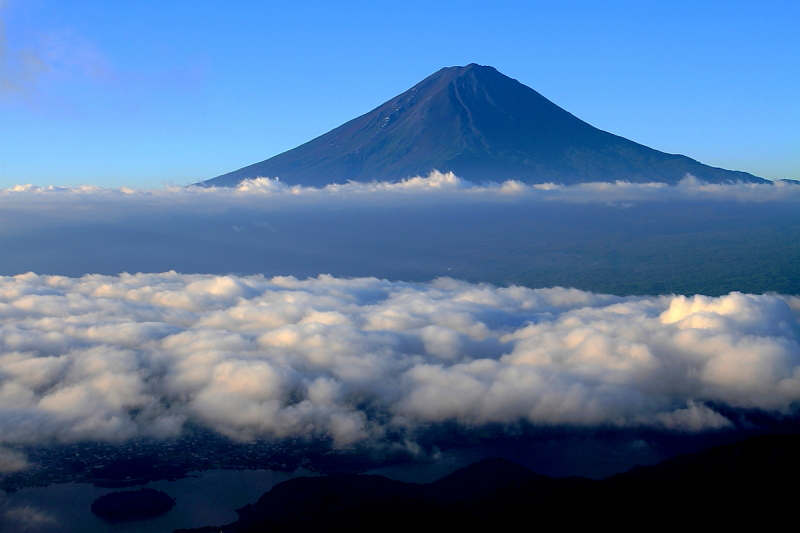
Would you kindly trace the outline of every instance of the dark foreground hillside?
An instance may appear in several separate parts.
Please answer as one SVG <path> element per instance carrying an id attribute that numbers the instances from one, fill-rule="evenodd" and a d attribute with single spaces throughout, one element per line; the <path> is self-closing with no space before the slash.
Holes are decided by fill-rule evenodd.
<path id="1" fill-rule="evenodd" d="M 412 529 L 417 531 L 503 529 L 536 528 L 556 524 L 560 527 L 596 527 L 602 524 L 625 529 L 657 527 L 739 526 L 758 525 L 764 528 L 794 517 L 797 495 L 796 480 L 800 470 L 800 434 L 776 436 L 761 436 L 668 460 L 653 466 L 641 467 L 598 481 L 578 477 L 554 479 L 536 474 L 525 468 L 503 459 L 485 459 L 432 483 L 422 485 L 395 481 L 380 476 L 334 475 L 321 478 L 298 478 L 279 484 L 253 504 L 239 510 L 240 520 L 230 525 L 178 531 L 189 532 L 224 531 L 228 533 L 392 530 Z"/>

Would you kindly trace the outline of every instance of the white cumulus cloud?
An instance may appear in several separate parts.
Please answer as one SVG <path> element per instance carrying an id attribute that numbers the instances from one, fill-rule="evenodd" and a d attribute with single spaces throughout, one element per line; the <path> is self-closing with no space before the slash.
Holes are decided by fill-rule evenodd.
<path id="1" fill-rule="evenodd" d="M 734 423 L 716 409 L 753 409 L 787 415 L 800 398 L 800 306 L 796 297 L 733 293 L 717 298 L 698 296 L 619 297 L 567 289 L 500 288 L 443 278 L 423 285 L 368 278 L 346 279 L 323 276 L 309 279 L 166 274 L 89 275 L 79 278 L 29 274 L 0 278 L 0 445 L 93 439 L 122 440 L 141 435 L 164 437 L 177 435 L 189 419 L 237 440 L 263 436 L 331 437 L 339 446 L 379 439 L 387 430 L 404 431 L 452 421 L 468 427 L 526 422 L 536 425 L 651 427 L 672 431 L 702 431 L 729 427 Z M 0 447 L 0 462 L 7 471 L 24 464 L 25 460 Z"/>
<path id="2" fill-rule="evenodd" d="M 702 181 L 689 174 L 676 185 L 654 182 L 649 183 L 611 182 L 594 182 L 572 185 L 545 183 L 530 185 L 515 181 L 475 183 L 462 179 L 451 172 L 443 173 L 434 170 L 427 176 L 415 176 L 396 182 L 349 182 L 345 184 L 333 184 L 319 188 L 286 184 L 277 177 L 260 177 L 243 181 L 235 187 L 167 187 L 158 189 L 106 188 L 93 185 L 69 186 L 40 186 L 25 184 L 0 190 L 0 198 L 22 200 L 44 195 L 54 197 L 76 196 L 85 200 L 92 198 L 149 198 L 153 203 L 163 198 L 171 201 L 207 198 L 216 201 L 224 199 L 243 199 L 257 197 L 262 201 L 267 197 L 301 197 L 306 199 L 335 198 L 352 200 L 393 201 L 409 196 L 426 197 L 440 201 L 444 199 L 492 202 L 505 201 L 511 196 L 534 201 L 599 202 L 702 200 L 761 202 L 800 200 L 800 185 L 780 181 L 772 183 L 732 183 L 710 184 Z"/>

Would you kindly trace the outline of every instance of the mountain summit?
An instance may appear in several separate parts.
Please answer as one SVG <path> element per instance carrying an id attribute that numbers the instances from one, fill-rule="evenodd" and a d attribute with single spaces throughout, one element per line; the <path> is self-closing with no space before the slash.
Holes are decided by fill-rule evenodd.
<path id="1" fill-rule="evenodd" d="M 707 166 L 685 156 L 664 153 L 593 127 L 553 103 L 532 89 L 488 66 L 472 65 L 443 68 L 408 90 L 371 111 L 295 148 L 266 160 L 203 182 L 206 186 L 233 186 L 245 179 L 259 177 L 278 177 L 285 183 L 319 187 L 333 183 L 381 181 L 397 181 L 411 176 L 426 175 L 432 170 L 451 171 L 460 177 L 474 182 L 516 180 L 526 183 L 554 182 L 567 184 L 616 181 L 677 183 L 688 173 L 708 182 L 744 181 L 749 182 L 767 181 L 750 174 Z"/>

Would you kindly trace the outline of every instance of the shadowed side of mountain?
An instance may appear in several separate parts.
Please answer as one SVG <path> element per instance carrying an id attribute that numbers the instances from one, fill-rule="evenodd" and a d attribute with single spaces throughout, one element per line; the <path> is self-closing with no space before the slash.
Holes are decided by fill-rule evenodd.
<path id="1" fill-rule="evenodd" d="M 699 516 L 708 525 L 727 520 L 732 524 L 737 523 L 761 524 L 778 523 L 787 518 L 787 511 L 795 508 L 797 496 L 795 486 L 800 470 L 800 434 L 761 436 L 695 453 L 679 456 L 652 466 L 639 467 L 606 479 L 602 483 L 608 493 L 635 506 L 639 515 L 644 516 L 670 509 L 670 521 L 676 524 L 697 521 Z"/>
<path id="2" fill-rule="evenodd" d="M 319 187 L 334 183 L 381 181 L 395 182 L 412 176 L 427 175 L 434 169 L 455 174 L 473 182 L 517 180 L 524 183 L 554 182 L 568 184 L 604 181 L 655 182 L 676 183 L 689 174 L 711 183 L 742 181 L 749 182 L 767 181 L 750 174 L 707 166 L 685 156 L 664 153 L 593 127 L 559 107 L 534 90 L 488 66 L 472 65 L 444 68 L 377 108 L 305 144 L 266 160 L 200 183 L 207 186 L 234 186 L 243 180 L 258 177 L 277 177 L 287 184 Z"/>
<path id="3" fill-rule="evenodd" d="M 652 466 L 639 466 L 627 472 L 615 475 L 605 480 L 610 484 L 631 484 L 639 480 L 649 480 L 657 479 L 664 481 L 691 476 L 710 477 L 714 478 L 729 477 L 733 478 L 759 476 L 770 478 L 778 476 L 793 476 L 800 471 L 800 433 L 789 435 L 769 435 L 757 436 L 730 444 L 718 446 L 702 451 L 678 456 Z"/>
<path id="4" fill-rule="evenodd" d="M 238 510 L 240 518 L 237 522 L 224 526 L 179 531 L 199 533 L 205 531 L 224 531 L 231 533 L 350 530 L 361 531 L 375 528 L 397 530 L 413 528 L 429 531 L 452 527 L 474 528 L 477 524 L 487 522 L 486 510 L 493 514 L 496 507 L 495 501 L 505 501 L 504 495 L 510 491 L 529 494 L 533 491 L 542 494 L 558 494 L 559 480 L 538 475 L 523 467 L 502 459 L 492 458 L 478 462 L 430 484 L 406 483 L 372 475 L 336 474 L 321 478 L 298 478 L 279 484 L 260 498 L 258 502 Z"/>
<path id="5" fill-rule="evenodd" d="M 436 481 L 424 486 L 424 492 L 429 498 L 444 502 L 451 502 L 460 501 L 465 502 L 474 501 L 514 487 L 529 487 L 537 485 L 551 489 L 555 483 L 554 479 L 533 472 L 528 469 L 502 458 L 487 458 L 460 469 Z"/>
<path id="6" fill-rule="evenodd" d="M 653 466 L 641 467 L 598 481 L 581 478 L 548 478 L 503 459 L 485 459 L 432 483 L 421 485 L 390 480 L 384 477 L 341 474 L 318 478 L 298 478 L 279 484 L 253 504 L 239 510 L 240 519 L 230 525 L 180 531 L 187 532 L 222 531 L 236 533 L 386 529 L 399 530 L 440 531 L 444 528 L 462 528 L 470 531 L 482 528 L 517 528 L 533 519 L 538 523 L 558 523 L 562 526 L 596 527 L 599 523 L 612 523 L 625 529 L 652 526 L 708 526 L 777 525 L 793 518 L 796 498 L 794 482 L 800 472 L 800 463 L 796 451 L 800 445 L 800 434 L 757 437 L 668 460 Z"/>

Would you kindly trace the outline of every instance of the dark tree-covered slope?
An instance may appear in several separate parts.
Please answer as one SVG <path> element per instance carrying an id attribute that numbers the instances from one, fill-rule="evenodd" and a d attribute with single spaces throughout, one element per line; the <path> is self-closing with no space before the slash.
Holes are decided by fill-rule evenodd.
<path id="1" fill-rule="evenodd" d="M 373 475 L 342 474 L 313 478 L 298 478 L 278 484 L 253 504 L 239 510 L 240 520 L 226 526 L 208 527 L 183 532 L 265 533 L 387 530 L 392 531 L 475 531 L 533 529 L 542 525 L 558 525 L 563 528 L 592 527 L 608 524 L 624 531 L 668 527 L 773 527 L 794 520 L 797 496 L 794 482 L 800 472 L 797 450 L 800 445 L 800 434 L 760 436 L 696 453 L 683 455 L 652 466 L 642 466 L 600 481 L 577 477 L 550 479 L 503 459 L 485 459 L 430 484 L 405 483 Z"/>
<path id="2" fill-rule="evenodd" d="M 664 153 L 593 127 L 553 103 L 532 89 L 488 66 L 472 65 L 443 68 L 400 95 L 369 112 L 309 142 L 271 158 L 201 183 L 210 186 L 234 186 L 243 179 L 259 177 L 278 177 L 287 184 L 313 186 L 352 181 L 398 181 L 410 176 L 427 175 L 431 170 L 450 171 L 463 178 L 474 182 L 516 180 L 526 183 L 557 182 L 567 184 L 603 181 L 657 182 L 676 183 L 689 173 L 707 182 L 745 181 L 750 182 L 766 181 L 750 174 L 710 167 L 685 156 Z"/>

